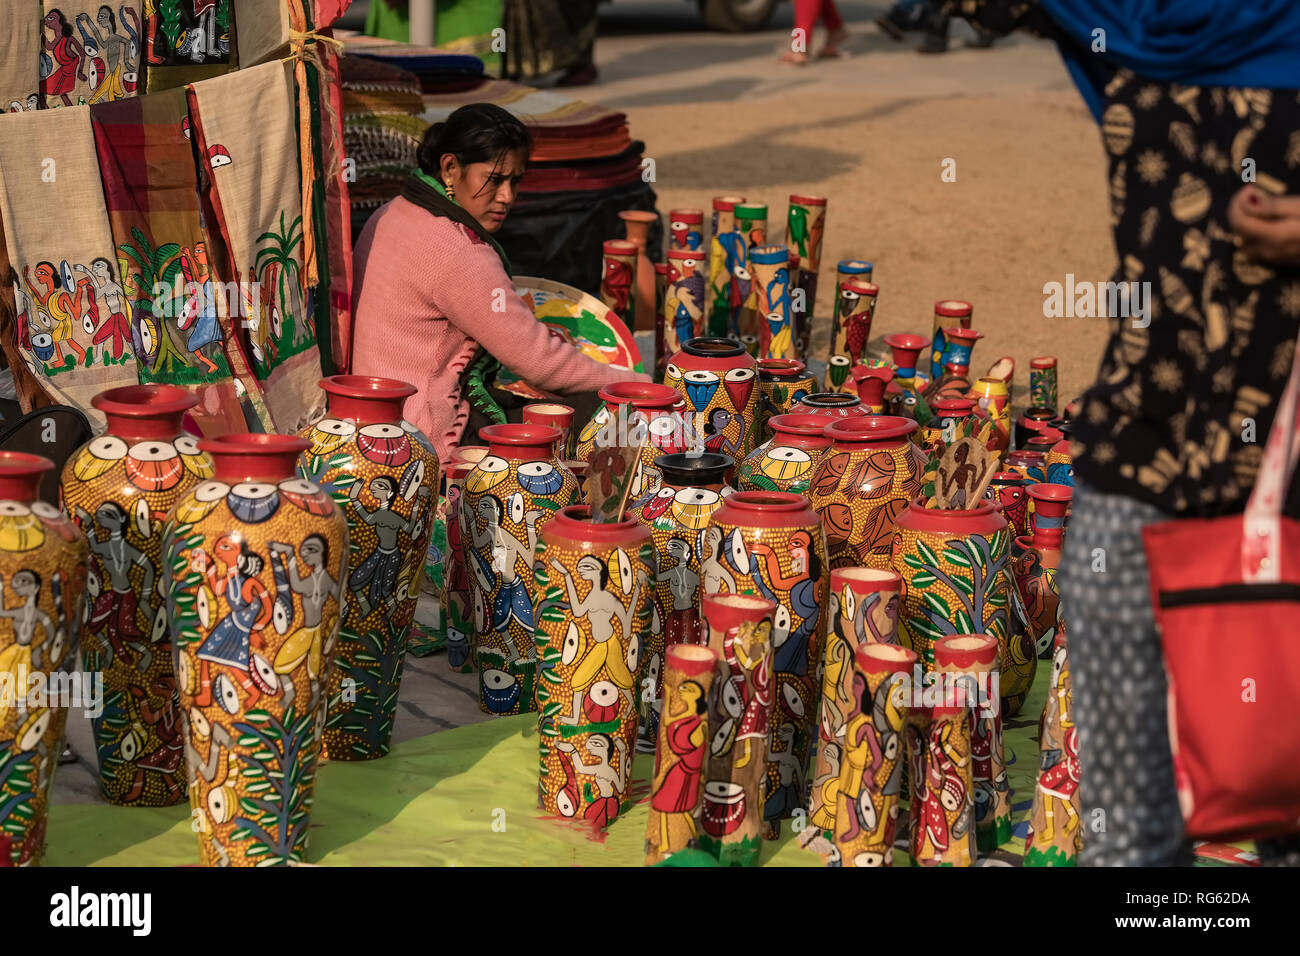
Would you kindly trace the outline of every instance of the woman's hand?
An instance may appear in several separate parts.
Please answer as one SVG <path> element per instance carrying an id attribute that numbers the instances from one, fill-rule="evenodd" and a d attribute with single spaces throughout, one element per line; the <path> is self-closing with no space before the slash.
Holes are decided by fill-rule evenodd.
<path id="1" fill-rule="evenodd" d="M 1300 266 L 1300 196 L 1273 197 L 1253 185 L 1246 185 L 1232 197 L 1228 209 L 1228 223 L 1241 239 L 1243 251 L 1254 258 L 1278 265 Z"/>

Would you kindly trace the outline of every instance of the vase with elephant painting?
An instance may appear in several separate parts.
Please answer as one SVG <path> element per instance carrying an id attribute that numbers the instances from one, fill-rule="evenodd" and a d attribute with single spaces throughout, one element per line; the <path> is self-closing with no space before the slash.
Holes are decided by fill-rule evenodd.
<path id="1" fill-rule="evenodd" d="M 1029 633 L 1039 659 L 1051 658 L 1057 632 L 1063 628 L 1059 588 L 1056 575 L 1060 562 L 1065 518 L 1072 496 L 1072 488 L 1062 485 L 1042 483 L 1029 486 L 1028 493 L 1035 505 L 1030 534 L 1014 537 L 1011 548 L 1013 576 Z"/>
<path id="2" fill-rule="evenodd" d="M 101 392 L 92 403 L 106 417 L 106 432 L 72 454 L 64 467 L 60 489 L 65 509 L 86 537 L 90 551 L 88 615 L 81 644 L 87 673 L 103 673 L 104 707 L 92 720 L 101 792 L 108 803 L 131 806 L 168 806 L 186 800 L 183 740 L 180 727 L 170 625 L 164 604 L 168 577 L 162 561 L 162 530 L 166 514 L 183 495 L 212 475 L 212 460 L 198 449 L 196 439 L 182 432 L 182 417 L 198 400 L 190 391 L 171 385 L 135 385 Z"/>
<path id="3" fill-rule="evenodd" d="M 478 675 L 480 709 L 497 716 L 533 711 L 538 662 L 535 644 L 536 589 L 533 579 L 534 556 L 541 533 L 561 508 L 578 503 L 577 478 L 554 456 L 554 444 L 560 436 L 557 429 L 544 425 L 500 424 L 481 427 L 479 436 L 489 442 L 489 452 L 465 478 L 460 507 L 462 542 L 469 570 L 474 652 Z"/>
<path id="4" fill-rule="evenodd" d="M 540 762 L 538 805 L 546 813 L 562 820 L 582 821 L 594 830 L 601 830 L 617 817 L 623 804 L 631 798 L 629 787 L 636 743 L 642 660 L 653 610 L 655 551 L 650 531 L 631 517 L 609 523 L 592 523 L 588 505 L 563 507 L 545 527 L 536 555 L 535 582 L 537 597 L 535 612 L 539 675 L 536 692 Z"/>
<path id="5" fill-rule="evenodd" d="M 656 742 L 662 697 L 664 650 L 680 643 L 702 644 L 706 641 L 699 615 L 701 592 L 701 544 L 710 517 L 732 490 L 725 480 L 734 463 L 729 456 L 706 453 L 695 455 L 679 453 L 659 457 L 654 462 L 663 479 L 657 491 L 638 502 L 629 512 L 651 532 L 658 563 L 653 576 L 654 604 L 652 618 L 642 656 L 644 661 L 638 750 L 652 752 Z"/>
<path id="6" fill-rule="evenodd" d="M 299 458 L 298 474 L 330 493 L 348 518 L 350 540 L 345 611 L 333 669 L 326 680 L 329 709 L 323 744 L 329 760 L 363 760 L 385 756 L 390 747 L 408 635 L 414 619 L 439 489 L 439 461 L 427 438 L 402 417 L 402 405 L 417 389 L 397 379 L 339 374 L 320 381 L 329 403 L 325 416 L 300 433 L 311 445 Z M 278 583 L 301 595 L 321 587 L 302 562 L 271 555 Z"/>
<path id="7" fill-rule="evenodd" d="M 688 451 L 690 438 L 685 427 L 688 414 L 681 394 L 667 384 L 660 385 L 640 382 L 619 382 L 606 386 L 597 393 L 602 402 L 578 436 L 577 457 L 588 464 L 598 463 L 602 454 L 615 455 L 621 447 L 639 446 L 639 463 L 632 482 L 631 501 L 657 491 L 661 476 L 654 462 L 660 456 Z M 596 471 L 606 475 L 609 470 L 601 466 Z"/>
<path id="8" fill-rule="evenodd" d="M 785 492 L 751 491 L 731 494 L 711 516 L 701 552 L 705 594 L 733 593 L 759 595 L 777 604 L 772 626 L 774 703 L 763 811 L 768 836 L 774 838 L 781 820 L 808 806 L 807 773 L 817 735 L 817 714 L 820 691 L 819 668 L 826 630 L 827 554 L 821 523 L 804 496 Z"/>
<path id="9" fill-rule="evenodd" d="M 908 438 L 917 428 L 915 421 L 895 416 L 868 416 L 830 423 L 824 433 L 834 442 L 812 473 L 808 494 L 825 530 L 832 568 L 858 566 L 888 569 L 896 518 L 922 489 L 927 456 Z"/>
<path id="10" fill-rule="evenodd" d="M 761 359 L 758 363 L 759 385 L 759 437 L 761 441 L 769 440 L 774 436 L 767 422 L 774 416 L 787 413 L 803 397 L 815 391 L 817 387 L 816 377 L 808 372 L 805 363 L 796 359 Z"/>
<path id="11" fill-rule="evenodd" d="M 0 833 L 9 838 L 0 847 L 0 867 L 38 865 L 42 856 L 55 771 L 61 755 L 71 700 L 57 701 L 39 691 L 57 685 L 80 690 L 84 709 L 92 709 L 95 697 L 78 672 L 78 645 L 82 632 L 89 552 L 85 538 L 61 509 L 39 499 L 39 485 L 55 464 L 46 457 L 0 450 Z"/>
<path id="12" fill-rule="evenodd" d="M 235 434 L 200 440 L 199 447 L 214 461 L 214 477 L 197 485 L 172 507 L 164 533 L 171 574 L 167 610 L 172 622 L 192 814 L 202 865 L 253 866 L 303 862 L 308 839 L 315 775 L 327 712 L 325 682 L 331 670 L 343 612 L 349 550 L 347 519 L 328 490 L 298 475 L 298 458 L 312 446 L 306 439 L 266 434 Z"/>
<path id="13" fill-rule="evenodd" d="M 740 464 L 737 476 L 737 485 L 742 490 L 784 491 L 807 494 L 815 470 L 833 442 L 824 432 L 829 420 L 821 415 L 790 413 L 776 416 L 768 422 L 775 434 L 773 438 L 758 447 Z"/>
<path id="14" fill-rule="evenodd" d="M 740 462 L 758 443 L 758 390 L 756 360 L 735 340 L 723 338 L 697 338 L 687 341 L 678 353 L 670 358 L 664 384 L 678 390 L 686 399 L 687 413 L 691 415 L 695 442 L 709 452 L 728 455 Z"/>

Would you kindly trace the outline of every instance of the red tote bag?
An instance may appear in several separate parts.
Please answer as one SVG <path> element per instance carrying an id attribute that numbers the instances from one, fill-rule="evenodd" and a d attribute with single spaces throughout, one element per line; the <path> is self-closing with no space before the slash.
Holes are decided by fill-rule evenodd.
<path id="1" fill-rule="evenodd" d="M 1257 481 L 1243 515 L 1214 519 L 1179 520 L 1148 525 L 1143 530 L 1153 602 L 1168 676 L 1170 733 L 1177 789 L 1189 838 L 1222 840 L 1265 837 L 1300 832 L 1300 523 L 1280 515 L 1300 450 L 1296 429 L 1300 382 L 1299 351 L 1265 449 Z"/>

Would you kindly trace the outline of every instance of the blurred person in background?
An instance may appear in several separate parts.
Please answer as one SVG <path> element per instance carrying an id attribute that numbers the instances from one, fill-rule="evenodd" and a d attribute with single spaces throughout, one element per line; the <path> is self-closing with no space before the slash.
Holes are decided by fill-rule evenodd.
<path id="1" fill-rule="evenodd" d="M 795 37 L 801 41 L 801 47 L 784 52 L 779 59 L 783 62 L 801 65 L 808 63 L 815 26 L 820 21 L 828 31 L 827 41 L 817 55 L 821 58 L 837 58 L 843 55 L 841 46 L 848 38 L 848 32 L 833 0 L 794 0 L 795 28 Z"/>

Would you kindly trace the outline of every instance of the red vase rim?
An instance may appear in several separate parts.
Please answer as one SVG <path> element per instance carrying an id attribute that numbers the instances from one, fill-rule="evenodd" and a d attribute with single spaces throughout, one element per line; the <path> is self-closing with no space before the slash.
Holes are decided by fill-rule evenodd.
<path id="1" fill-rule="evenodd" d="M 835 582 L 849 582 L 865 584 L 872 586 L 877 590 L 901 589 L 902 585 L 902 578 L 899 573 L 891 570 L 855 566 L 851 567 L 832 568 L 831 573 L 831 583 L 833 592 L 838 591 L 841 585 Z"/>
<path id="2" fill-rule="evenodd" d="M 718 653 L 709 646 L 681 643 L 670 646 L 666 651 L 667 666 L 686 676 L 695 676 L 714 670 L 719 660 Z"/>
<path id="3" fill-rule="evenodd" d="M 1000 511 L 1000 505 L 983 498 L 975 508 L 967 509 L 927 509 L 924 504 L 924 499 L 918 496 L 909 503 L 905 514 L 910 527 L 923 531 L 947 532 L 953 530 L 952 525 L 958 522 L 995 516 Z"/>
<path id="4" fill-rule="evenodd" d="M 821 206 L 827 205 L 828 200 L 826 197 L 791 194 L 788 201 L 791 204 Z"/>
<path id="5" fill-rule="evenodd" d="M 17 451 L 0 451 L 0 500 L 31 501 L 36 499 L 39 486 L 42 476 L 55 468 L 55 463 L 47 457 Z"/>
<path id="6" fill-rule="evenodd" d="M 522 413 L 526 414 L 530 413 L 555 419 L 567 419 L 571 421 L 575 413 L 574 408 L 560 403 L 548 403 L 534 403 L 524 406 Z M 537 424 L 529 421 L 524 424 Z"/>
<path id="7" fill-rule="evenodd" d="M 929 340 L 918 334 L 912 333 L 893 333 L 884 337 L 884 343 L 892 348 L 897 348 L 904 351 L 919 351 L 930 344 Z"/>
<path id="8" fill-rule="evenodd" d="M 805 374 L 807 370 L 806 364 L 798 359 L 769 358 L 758 360 L 758 369 L 761 376 L 776 378 L 794 378 Z"/>
<path id="9" fill-rule="evenodd" d="M 919 661 L 919 657 L 915 651 L 895 644 L 867 643 L 857 647 L 855 651 L 855 666 L 864 673 L 910 673 Z"/>
<path id="10" fill-rule="evenodd" d="M 734 339 L 722 337 L 693 337 L 682 344 L 681 352 L 698 358 L 729 358 L 749 355 L 743 344 Z"/>
<path id="11" fill-rule="evenodd" d="M 998 471 L 993 476 L 990 482 L 1005 484 L 1023 484 L 1028 480 L 1018 472 L 1012 471 Z"/>
<path id="12" fill-rule="evenodd" d="M 774 614 L 778 605 L 774 602 L 757 595 L 729 593 L 711 593 L 703 595 L 702 602 L 702 609 L 711 604 L 739 611 L 761 612 L 765 614 Z M 705 614 L 707 619 L 707 610 Z"/>
<path id="13" fill-rule="evenodd" d="M 1007 453 L 1006 462 L 1011 465 L 1013 457 L 1019 463 L 1029 465 L 1040 465 L 1045 464 L 1045 453 L 1038 451 L 1027 449 L 1018 449 Z M 1024 461 L 1027 457 L 1028 461 Z"/>
<path id="14" fill-rule="evenodd" d="M 619 213 L 619 217 L 625 221 L 629 221 L 651 223 L 659 220 L 659 214 L 643 210 L 626 210 Z"/>
<path id="15" fill-rule="evenodd" d="M 950 338 L 965 339 L 973 343 L 984 337 L 983 333 L 973 329 L 957 327 L 945 329 L 945 335 Z"/>
<path id="16" fill-rule="evenodd" d="M 972 412 L 977 403 L 974 399 L 964 398 L 947 398 L 938 399 L 931 403 L 931 408 L 939 418 L 938 411 L 949 411 L 961 414 L 968 414 Z"/>
<path id="17" fill-rule="evenodd" d="M 621 521 L 594 524 L 591 520 L 591 508 L 586 503 L 562 507 L 546 525 L 542 532 L 543 537 L 550 536 L 561 537 L 574 542 L 601 545 L 621 545 L 634 548 L 644 541 L 652 540 L 649 530 L 634 518 L 629 516 L 631 509 L 625 512 Z"/>
<path id="18" fill-rule="evenodd" d="M 1030 367 L 1034 369 L 1044 369 L 1057 367 L 1058 361 L 1057 357 L 1053 356 L 1032 358 L 1030 362 Z"/>
<path id="19" fill-rule="evenodd" d="M 724 506 L 751 513 L 772 514 L 795 513 L 810 508 L 808 500 L 805 496 L 789 492 L 769 491 L 739 491 L 725 498 Z"/>
<path id="20" fill-rule="evenodd" d="M 667 258 L 673 260 L 700 259 L 704 258 L 704 253 L 700 250 L 692 250 L 670 249 L 667 254 Z"/>
<path id="21" fill-rule="evenodd" d="M 934 307 L 935 314 L 942 317 L 963 318 L 970 316 L 973 312 L 973 306 L 969 301 L 953 299 L 937 300 Z"/>
<path id="22" fill-rule="evenodd" d="M 605 240 L 602 247 L 605 254 L 616 255 L 634 255 L 638 252 L 638 248 L 636 244 L 630 240 L 618 239 Z"/>
<path id="23" fill-rule="evenodd" d="M 166 418 L 175 417 L 200 403 L 197 395 L 181 387 L 167 384 L 139 384 L 110 389 L 95 395 L 91 405 L 108 416 L 138 419 L 143 418 Z"/>
<path id="24" fill-rule="evenodd" d="M 861 406 L 861 399 L 857 396 L 846 393 L 820 392 L 806 395 L 799 400 L 798 404 L 816 408 L 849 408 Z"/>
<path id="25" fill-rule="evenodd" d="M 859 279 L 848 279 L 841 282 L 840 287 L 841 292 L 847 290 L 856 291 L 859 295 L 868 296 L 873 298 L 879 295 L 879 286 L 872 282 Z"/>
<path id="26" fill-rule="evenodd" d="M 1031 406 L 1022 413 L 1021 419 L 1027 427 L 1038 429 L 1045 427 L 1056 417 L 1056 409 L 1044 406 Z"/>
<path id="27" fill-rule="evenodd" d="M 1068 506 L 1072 500 L 1073 490 L 1070 486 L 1054 483 L 1036 483 L 1029 488 L 1029 495 L 1039 504 Z"/>
<path id="28" fill-rule="evenodd" d="M 521 424 L 509 423 L 485 426 L 479 429 L 479 438 L 489 442 L 489 453 L 505 458 L 519 457 L 519 451 L 523 449 L 537 449 L 546 451 L 542 458 L 550 458 L 554 444 L 562 438 L 561 430 L 552 426 L 539 424 Z"/>
<path id="29" fill-rule="evenodd" d="M 213 459 L 216 479 L 223 481 L 276 481 L 297 476 L 296 466 L 299 456 L 311 447 L 309 440 L 287 435 L 256 433 L 229 433 L 223 435 L 199 439 L 197 443 L 199 450 L 208 453 Z"/>
<path id="30" fill-rule="evenodd" d="M 995 637 L 984 634 L 957 634 L 944 637 L 935 642 L 935 668 L 956 668 L 964 671 L 981 667 L 986 669 L 995 665 L 998 660 L 998 643 Z"/>
<path id="31" fill-rule="evenodd" d="M 610 384 L 599 390 L 598 395 L 602 400 L 618 405 L 627 404 L 639 409 L 670 409 L 682 398 L 682 394 L 671 386 L 631 381 Z"/>
<path id="32" fill-rule="evenodd" d="M 368 399 L 391 402 L 405 399 L 418 391 L 416 386 L 401 380 L 377 376 L 349 375 L 328 376 L 320 380 L 320 387 L 329 395 L 364 400 Z"/>
<path id="33" fill-rule="evenodd" d="M 679 218 L 683 221 L 689 222 L 697 218 L 702 222 L 704 212 L 702 208 L 696 207 L 675 208 L 669 211 L 669 218 L 670 222 Z"/>
<path id="34" fill-rule="evenodd" d="M 1064 439 L 1064 433 L 1057 429 L 1049 426 L 1038 431 L 1037 434 L 1028 439 L 1027 444 L 1033 444 L 1039 447 L 1044 446 L 1052 447 Z"/>
<path id="35" fill-rule="evenodd" d="M 916 431 L 919 426 L 916 421 L 898 416 L 871 415 L 835 421 L 825 426 L 824 434 L 840 445 L 852 445 L 856 444 L 869 445 L 902 439 Z"/>
<path id="36" fill-rule="evenodd" d="M 732 211 L 736 205 L 741 204 L 746 202 L 746 197 L 740 196 L 727 195 L 712 198 L 712 206 L 715 211 Z"/>

